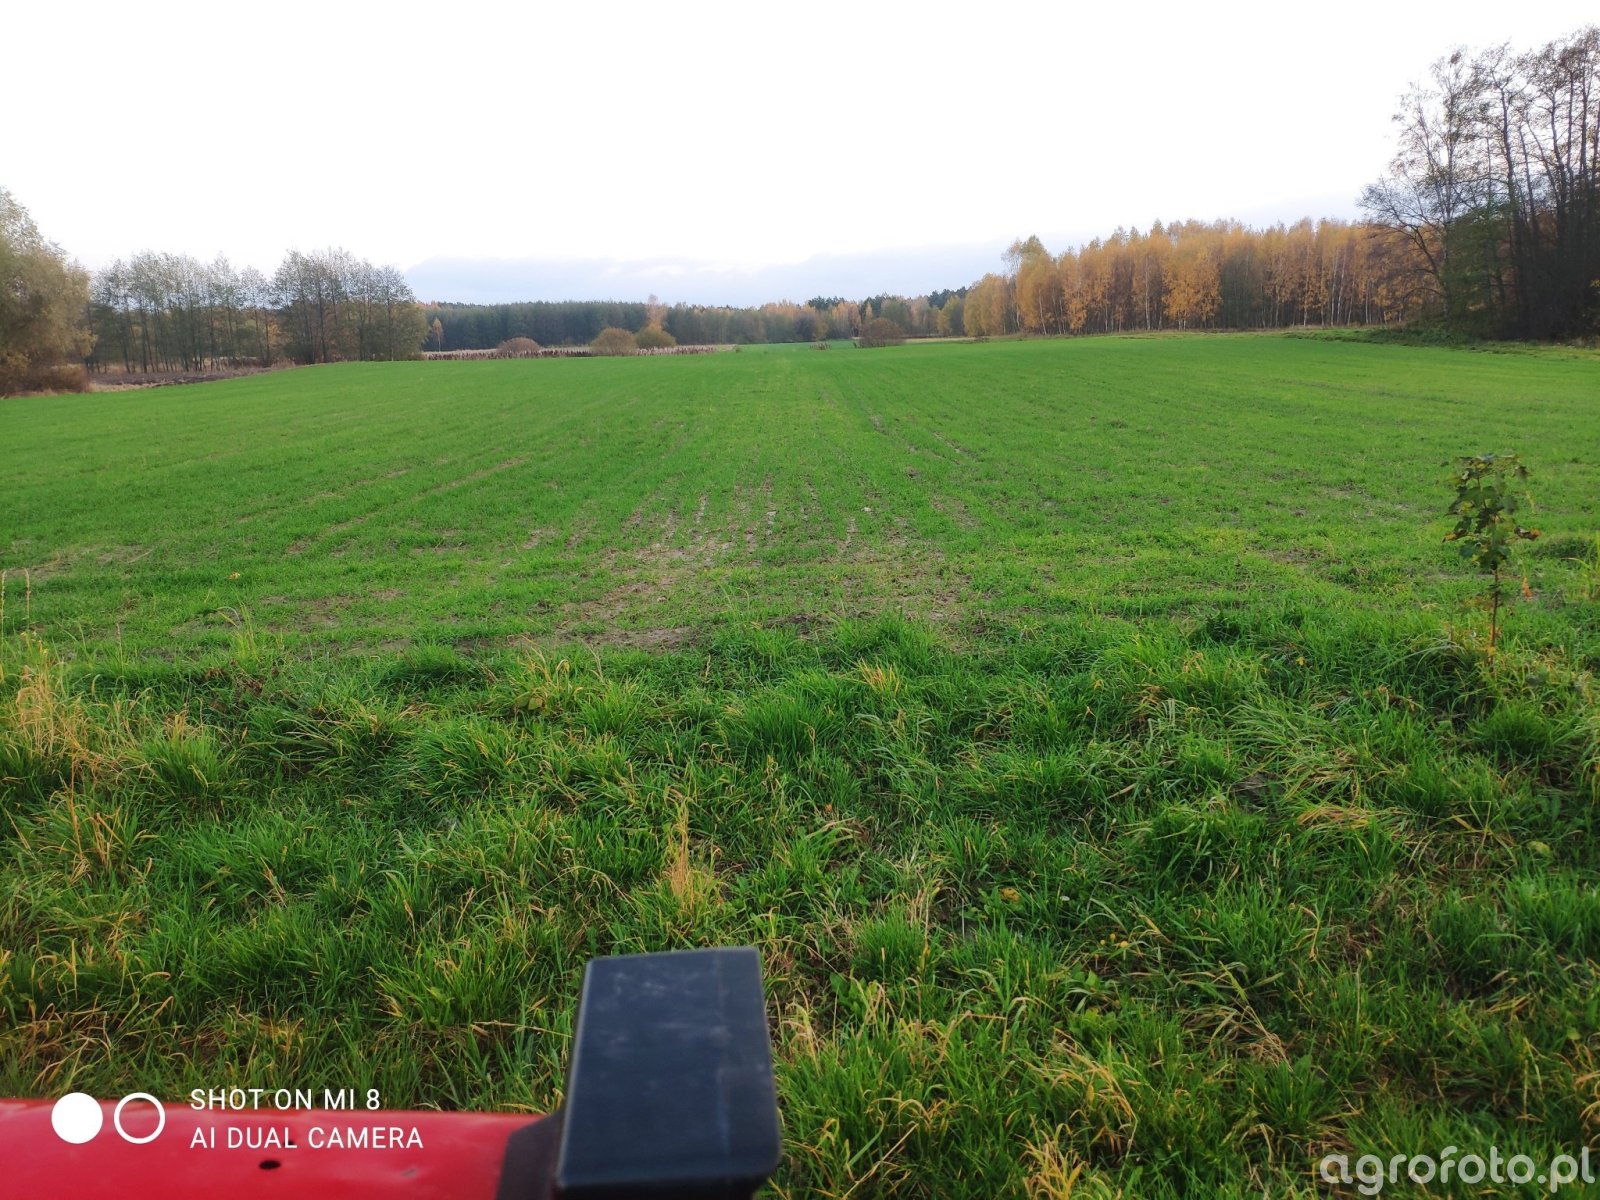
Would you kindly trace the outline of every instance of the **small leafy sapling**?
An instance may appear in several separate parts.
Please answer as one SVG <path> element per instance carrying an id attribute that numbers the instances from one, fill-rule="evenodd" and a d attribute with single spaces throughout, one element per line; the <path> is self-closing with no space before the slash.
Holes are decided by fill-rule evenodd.
<path id="1" fill-rule="evenodd" d="M 1533 505 L 1525 484 L 1530 474 L 1516 454 L 1461 456 L 1451 478 L 1457 493 L 1446 514 L 1457 518 L 1457 525 L 1443 540 L 1460 543 L 1460 554 L 1490 579 L 1486 599 L 1490 612 L 1489 650 L 1492 655 L 1498 642 L 1501 607 L 1506 597 L 1505 580 L 1513 565 L 1513 552 L 1516 541 L 1538 539 L 1540 531 L 1517 524 L 1515 516 L 1521 500 Z"/>

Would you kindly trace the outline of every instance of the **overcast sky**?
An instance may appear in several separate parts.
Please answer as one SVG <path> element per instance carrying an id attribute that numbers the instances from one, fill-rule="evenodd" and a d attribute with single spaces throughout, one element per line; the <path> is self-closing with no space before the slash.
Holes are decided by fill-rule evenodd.
<path id="1" fill-rule="evenodd" d="M 1256 223 L 1355 214 L 1354 198 L 1393 153 L 1392 113 L 1405 86 L 1454 45 L 1536 44 L 1595 20 L 1594 2 L 1261 4 L 904 4 L 385 4 L 47 3 L 13 0 L 0 20 L 8 50 L 1 80 L 0 178 L 49 236 L 90 267 L 147 247 L 273 269 L 285 249 L 335 245 L 406 269 L 422 299 L 611 297 L 741 303 L 825 293 L 914 292 L 972 282 L 1015 236 L 1037 232 L 1053 251 L 1121 226 L 1169 219 L 1235 217 Z"/>

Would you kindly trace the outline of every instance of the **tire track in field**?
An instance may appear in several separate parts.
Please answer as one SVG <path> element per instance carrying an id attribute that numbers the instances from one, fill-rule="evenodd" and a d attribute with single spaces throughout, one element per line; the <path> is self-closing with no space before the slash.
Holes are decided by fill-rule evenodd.
<path id="1" fill-rule="evenodd" d="M 460 478 L 445 482 L 416 495 L 412 499 L 426 499 L 449 492 L 523 465 L 528 461 L 528 456 L 519 456 L 502 462 L 492 467 L 480 469 Z"/>

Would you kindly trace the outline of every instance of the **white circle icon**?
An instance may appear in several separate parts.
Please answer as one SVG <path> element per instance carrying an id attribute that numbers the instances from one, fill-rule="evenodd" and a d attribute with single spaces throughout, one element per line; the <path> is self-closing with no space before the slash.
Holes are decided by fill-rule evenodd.
<path id="1" fill-rule="evenodd" d="M 90 1095 L 78 1091 L 62 1096 L 53 1107 L 51 1117 L 52 1126 L 59 1139 L 72 1144 L 84 1144 L 93 1139 L 100 1131 L 103 1125 L 103 1111 L 98 1101 Z"/>
<path id="2" fill-rule="evenodd" d="M 132 1144 L 144 1144 L 152 1141 L 161 1134 L 165 1125 L 165 1114 L 164 1107 L 158 1099 L 147 1093 L 138 1092 L 126 1095 L 116 1105 L 113 1114 L 113 1124 L 117 1132 L 126 1141 Z M 148 1135 L 136 1137 L 131 1135 L 124 1130 L 121 1123 L 123 1109 L 130 1101 L 143 1100 L 154 1106 L 158 1117 L 156 1128 Z"/>

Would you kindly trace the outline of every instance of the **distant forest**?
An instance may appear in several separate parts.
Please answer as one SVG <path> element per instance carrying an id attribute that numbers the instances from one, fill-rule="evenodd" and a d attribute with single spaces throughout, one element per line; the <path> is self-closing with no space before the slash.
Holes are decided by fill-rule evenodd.
<path id="1" fill-rule="evenodd" d="M 1016 241 L 1004 255 L 1007 270 L 986 276 L 974 285 L 911 298 L 882 295 L 855 302 L 832 296 L 746 308 L 569 302 L 425 306 L 426 319 L 438 323 L 433 349 L 490 349 L 513 337 L 529 337 L 543 345 L 585 344 L 608 324 L 637 331 L 654 320 L 681 343 L 743 344 L 857 337 L 873 319 L 888 319 L 907 337 L 992 336 L 1020 332 L 1052 334 L 1178 329 L 1260 329 L 1307 325 L 1387 324 L 1414 319 L 1428 310 L 1429 294 L 1416 270 L 1409 244 L 1386 227 L 1363 223 L 1306 221 L 1257 231 L 1232 222 L 1155 225 L 1147 232 L 1125 230 L 1054 257 L 1037 238 Z"/>
<path id="2" fill-rule="evenodd" d="M 939 311 L 927 297 L 876 296 L 860 302 L 818 297 L 804 304 L 782 302 L 753 307 L 661 305 L 652 298 L 646 303 L 568 301 L 488 304 L 431 304 L 423 307 L 430 332 L 427 349 L 456 350 L 491 349 L 515 337 L 529 337 L 543 346 L 588 345 L 605 327 L 618 327 L 637 333 L 652 324 L 660 327 L 685 346 L 800 342 L 855 337 L 871 316 L 887 316 L 914 337 L 962 332 L 939 323 Z M 967 289 L 936 293 L 936 298 L 960 297 Z"/>
<path id="3" fill-rule="evenodd" d="M 1004 255 L 1004 268 L 966 287 L 919 296 L 827 297 L 748 308 L 585 301 L 482 305 L 419 302 L 398 268 L 369 264 L 343 250 L 288 254 L 272 275 L 174 254 L 142 253 L 89 275 L 42 236 L 25 209 L 0 187 L 0 394 L 31 388 L 71 388 L 84 371 L 187 372 L 265 365 L 416 357 L 425 350 L 487 350 L 519 337 L 547 346 L 589 345 L 608 326 L 696 345 L 860 337 L 867 326 L 910 337 L 1104 333 L 1135 330 L 1264 329 L 1303 325 L 1426 324 L 1475 338 L 1578 339 L 1600 334 L 1600 28 L 1592 26 L 1528 52 L 1503 46 L 1451 52 L 1400 100 L 1395 153 L 1386 171 L 1361 193 L 1362 219 L 1249 228 L 1233 222 L 1187 222 L 1124 230 L 1055 255 L 1036 238 L 1018 239 Z"/>

